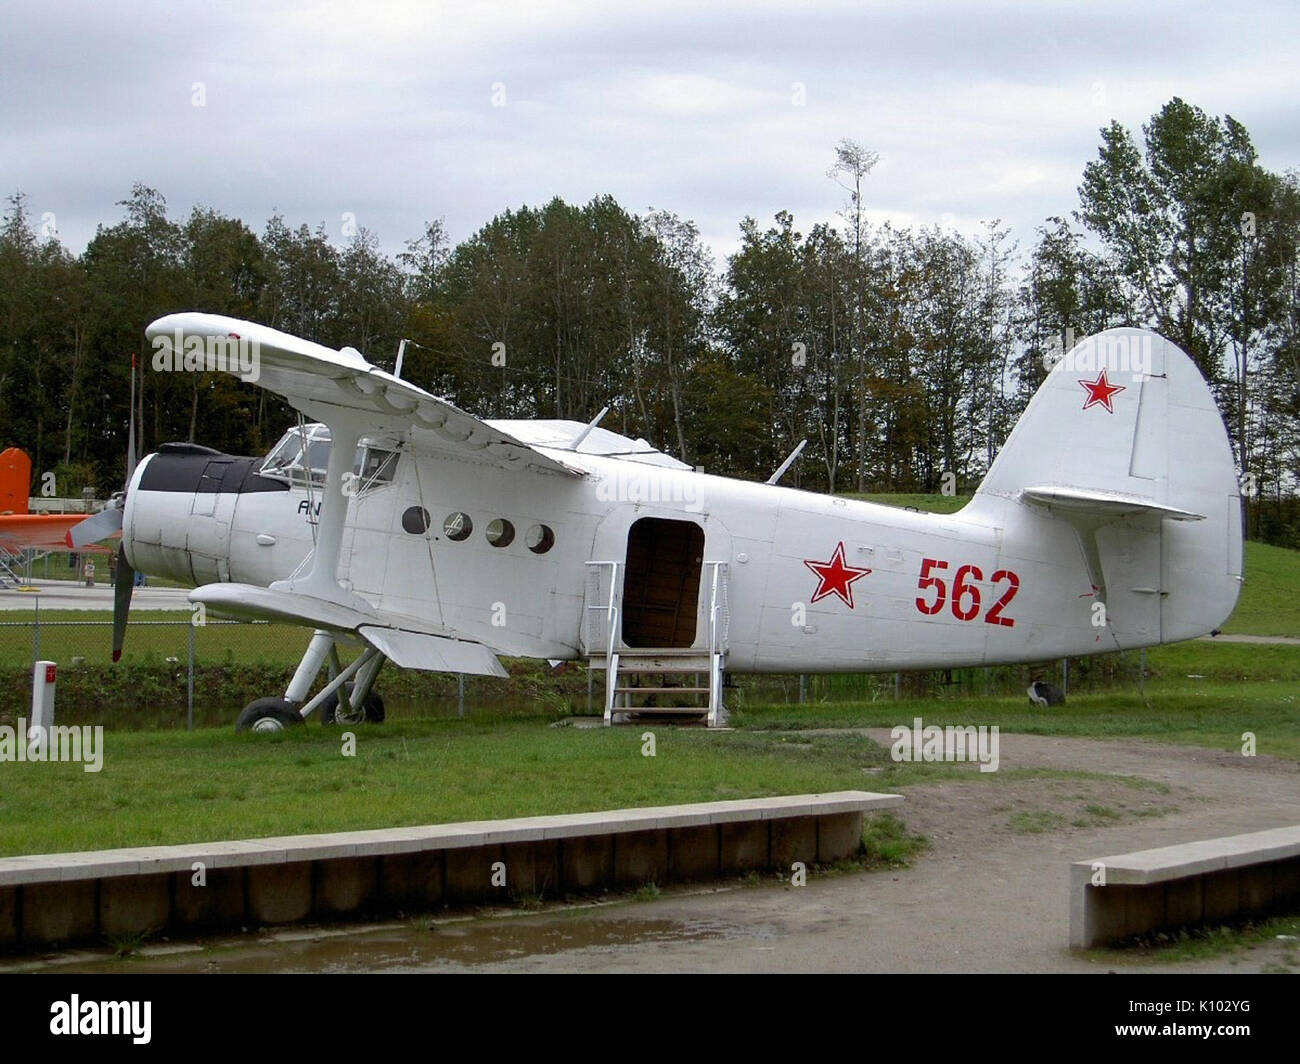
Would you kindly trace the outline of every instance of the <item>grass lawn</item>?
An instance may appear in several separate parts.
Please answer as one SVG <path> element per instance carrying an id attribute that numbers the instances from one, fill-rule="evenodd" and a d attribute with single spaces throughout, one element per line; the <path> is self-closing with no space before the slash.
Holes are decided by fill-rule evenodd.
<path id="1" fill-rule="evenodd" d="M 311 637 L 311 629 L 285 624 L 246 624 L 212 623 L 194 628 L 196 661 L 210 662 L 239 662 L 294 665 L 299 661 Z M 111 660 L 111 612 L 64 610 L 41 610 L 40 617 L 39 649 L 41 657 L 67 664 L 75 657 L 83 657 L 88 664 L 105 664 Z M 187 661 L 190 628 L 188 611 L 132 611 L 124 645 L 123 662 L 160 663 L 170 655 Z M 28 664 L 32 661 L 33 637 L 30 612 L 0 611 L 0 664 Z"/>
<path id="2" fill-rule="evenodd" d="M 1135 692 L 1114 692 L 1071 697 L 1064 706 L 1044 709 L 1032 706 L 1026 698 L 893 701 L 874 703 L 832 703 L 798 706 L 753 706 L 740 713 L 738 720 L 746 729 L 786 731 L 790 729 L 890 727 L 921 717 L 926 725 L 996 725 L 1004 732 L 1095 738 L 1139 737 L 1239 752 L 1245 731 L 1256 735 L 1256 752 L 1300 760 L 1300 696 L 1291 685 L 1266 681 L 1234 684 L 1205 683 L 1150 693 L 1146 701 Z"/>
<path id="3" fill-rule="evenodd" d="M 867 768 L 884 764 L 888 753 L 865 738 L 849 734 L 821 736 L 793 744 L 778 736 L 657 727 L 655 757 L 643 756 L 643 728 L 552 728 L 544 721 L 404 721 L 356 730 L 356 756 L 343 756 L 340 730 L 312 724 L 278 736 L 236 735 L 224 728 L 182 733 L 106 732 L 102 772 L 88 773 L 80 764 L 0 763 L 0 855 L 419 824 L 863 788 Z"/>
<path id="4" fill-rule="evenodd" d="M 739 728 L 726 733 L 641 725 L 627 729 L 549 727 L 547 718 L 503 719 L 482 714 L 461 720 L 409 719 L 357 730 L 356 756 L 344 756 L 340 731 L 312 723 L 279 736 L 235 735 L 225 728 L 182 733 L 106 731 L 102 771 L 88 774 L 80 764 L 0 763 L 0 855 L 318 832 L 852 789 L 890 791 L 942 777 L 981 787 L 1055 773 L 1048 771 L 979 773 L 973 765 L 893 763 L 886 747 L 845 728 L 910 724 L 917 715 L 928 724 L 995 724 L 1007 732 L 1109 737 L 1140 736 L 1238 751 L 1244 730 L 1258 735 L 1258 751 L 1300 760 L 1300 717 L 1289 685 L 1207 683 L 1153 694 L 1149 704 L 1131 694 L 1088 695 L 1052 711 L 1033 709 L 1021 698 L 750 708 L 738 715 Z M 643 756 L 644 732 L 656 735 L 655 757 Z"/>
<path id="5" fill-rule="evenodd" d="M 916 509 L 927 512 L 946 514 L 956 513 L 970 501 L 971 496 L 967 495 L 946 496 L 941 494 L 874 493 L 837 493 L 842 497 L 891 506 Z"/>

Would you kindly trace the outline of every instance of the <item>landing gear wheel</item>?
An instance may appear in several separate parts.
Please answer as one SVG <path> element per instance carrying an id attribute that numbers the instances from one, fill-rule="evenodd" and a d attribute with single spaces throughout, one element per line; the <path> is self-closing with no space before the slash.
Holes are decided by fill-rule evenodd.
<path id="1" fill-rule="evenodd" d="M 302 717 L 288 701 L 276 698 L 262 698 L 254 701 L 245 707 L 237 719 L 236 730 L 269 733 L 280 732 L 293 725 L 302 723 Z"/>
<path id="2" fill-rule="evenodd" d="M 337 724 L 382 723 L 385 719 L 385 706 L 383 700 L 376 692 L 372 691 L 365 698 L 363 707 L 358 707 L 352 703 L 351 696 L 353 684 L 346 684 L 349 694 L 350 713 L 340 713 L 337 691 L 330 695 L 322 704 L 320 709 L 322 725 Z"/>

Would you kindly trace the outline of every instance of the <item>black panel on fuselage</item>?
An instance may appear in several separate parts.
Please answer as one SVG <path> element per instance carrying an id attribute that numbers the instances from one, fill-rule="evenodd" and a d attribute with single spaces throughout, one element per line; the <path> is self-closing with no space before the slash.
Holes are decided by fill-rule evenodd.
<path id="1" fill-rule="evenodd" d="M 143 471 L 138 490 L 191 493 L 243 493 L 289 491 L 289 485 L 281 480 L 259 476 L 256 471 L 263 458 L 228 456 L 209 448 L 187 443 L 164 443 Z"/>

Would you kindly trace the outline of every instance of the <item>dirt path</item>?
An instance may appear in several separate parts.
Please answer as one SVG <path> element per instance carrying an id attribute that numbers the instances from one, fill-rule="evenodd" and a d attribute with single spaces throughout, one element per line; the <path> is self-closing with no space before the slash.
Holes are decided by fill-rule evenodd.
<path id="1" fill-rule="evenodd" d="M 903 815 L 909 827 L 929 835 L 933 846 L 906 872 L 825 877 L 802 889 L 777 887 L 662 900 L 634 911 L 698 930 L 702 938 L 678 940 L 667 930 L 661 938 L 627 944 L 583 947 L 559 956 L 534 956 L 490 962 L 499 970 L 880 971 L 901 972 L 966 971 L 1032 972 L 1097 970 L 1097 963 L 1067 951 L 1069 864 L 1077 860 L 1300 822 L 1300 767 L 1293 762 L 1136 741 L 1115 742 L 1019 735 L 1001 736 L 1001 769 L 1042 767 L 1131 777 L 1130 781 L 1082 779 L 955 781 L 907 788 Z M 1177 965 L 1179 971 L 1259 971 L 1295 949 L 1280 943 L 1216 960 Z M 1058 821 L 1042 832 L 1012 826 Z M 889 731 L 872 729 L 866 733 L 887 744 Z M 619 920 L 628 914 L 609 912 L 594 919 Z"/>
<path id="2" fill-rule="evenodd" d="M 1067 951 L 1069 863 L 1139 849 L 1300 823 L 1300 767 L 1293 762 L 1130 740 L 1109 741 L 1004 734 L 1001 738 L 1001 772 L 985 779 L 957 780 L 907 787 L 903 818 L 933 844 L 907 871 L 817 876 L 801 889 L 776 882 L 690 891 L 667 891 L 653 902 L 599 905 L 561 911 L 438 921 L 431 927 L 391 926 L 367 932 L 325 933 L 299 928 L 251 945 L 245 937 L 233 949 L 130 961 L 133 970 L 284 971 L 320 970 L 633 971 L 1053 972 L 1145 969 L 1130 962 L 1100 962 Z M 1150 970 L 1251 972 L 1300 963 L 1298 943 L 1276 942 L 1209 961 L 1150 964 Z M 1105 774 L 1106 778 L 1071 776 L 1025 779 L 1003 773 L 1028 767 Z M 78 965 L 79 970 L 114 971 L 113 962 Z M 865 732 L 887 744 L 888 730 Z"/>

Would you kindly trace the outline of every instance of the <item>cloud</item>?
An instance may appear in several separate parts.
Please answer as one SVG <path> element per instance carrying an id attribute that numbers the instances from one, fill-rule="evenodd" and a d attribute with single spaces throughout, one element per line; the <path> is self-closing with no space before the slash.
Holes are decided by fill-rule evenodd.
<path id="1" fill-rule="evenodd" d="M 740 218 L 791 210 L 801 231 L 835 218 L 845 193 L 826 177 L 836 141 L 849 136 L 880 152 L 881 161 L 864 188 L 869 217 L 904 224 L 953 223 L 972 232 L 982 219 L 1001 218 L 1026 245 L 1045 216 L 1072 210 L 1083 165 L 1095 154 L 1099 128 L 1114 117 L 1135 129 L 1175 93 L 1213 114 L 1232 113 L 1253 132 L 1265 164 L 1277 170 L 1300 165 L 1300 134 L 1293 119 L 1293 72 L 1300 57 L 1299 11 L 1259 2 L 1233 6 L 1109 3 L 1031 7 L 1015 4 L 725 2 L 708 5 L 666 0 L 651 7 L 595 7 L 574 3 L 312 3 L 285 8 L 145 1 L 125 6 L 53 1 L 14 14 L 0 50 L 0 191 L 25 190 L 34 212 L 55 211 L 64 242 L 80 251 L 98 223 L 114 223 L 133 181 L 159 188 L 176 217 L 200 203 L 241 218 L 258 230 L 276 209 L 293 225 L 323 223 L 341 242 L 340 217 L 350 211 L 394 253 L 430 219 L 443 216 L 454 239 L 464 239 L 501 210 L 560 196 L 577 203 L 608 192 L 632 212 L 659 206 L 695 220 L 719 257 L 734 249 Z"/>

